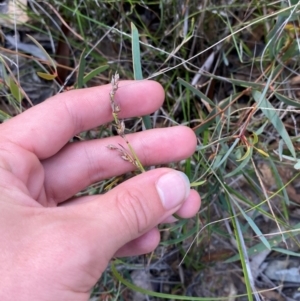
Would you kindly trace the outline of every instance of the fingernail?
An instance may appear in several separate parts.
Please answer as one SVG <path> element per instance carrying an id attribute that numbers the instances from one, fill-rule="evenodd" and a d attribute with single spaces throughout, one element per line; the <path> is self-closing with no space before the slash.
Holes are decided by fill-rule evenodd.
<path id="1" fill-rule="evenodd" d="M 160 177 L 156 183 L 156 188 L 160 197 L 162 203 L 164 207 L 168 210 L 173 208 L 180 204 L 188 197 L 190 190 L 190 183 L 188 177 L 182 172 L 176 171 L 172 171 Z"/>

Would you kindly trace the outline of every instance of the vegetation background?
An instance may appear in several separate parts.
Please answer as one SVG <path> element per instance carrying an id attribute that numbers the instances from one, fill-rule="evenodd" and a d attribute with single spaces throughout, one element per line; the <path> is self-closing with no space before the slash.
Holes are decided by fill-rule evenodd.
<path id="1" fill-rule="evenodd" d="M 126 120 L 127 133 L 154 127 L 166 127 L 182 124 L 193 128 L 198 139 L 197 150 L 191 158 L 181 162 L 174 162 L 171 167 L 184 171 L 202 196 L 202 207 L 197 217 L 161 227 L 162 242 L 156 251 L 145 258 L 139 257 L 117 260 L 109 267 L 91 293 L 92 300 L 299 300 L 299 270 L 300 182 L 299 87 L 300 83 L 299 62 L 299 38 L 300 30 L 298 1 L 224 0 L 99 1 L 95 0 L 24 1 L 2 0 L 0 4 L 1 41 L 0 54 L 0 117 L 2 121 L 15 115 L 59 92 L 109 83 L 117 70 L 121 79 L 155 79 L 165 87 L 166 100 L 164 106 L 152 115 Z M 80 194 L 102 193 L 133 175 L 129 174 L 90 186 Z M 74 139 L 94 139 L 116 134 L 112 124 L 83 133 Z"/>

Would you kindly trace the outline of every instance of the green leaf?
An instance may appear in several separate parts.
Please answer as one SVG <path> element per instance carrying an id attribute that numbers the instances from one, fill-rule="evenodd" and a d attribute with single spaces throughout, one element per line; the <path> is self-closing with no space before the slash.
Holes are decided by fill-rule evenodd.
<path id="1" fill-rule="evenodd" d="M 286 22 L 289 12 L 285 10 L 283 12 L 279 13 L 274 26 L 269 32 L 267 35 L 266 40 L 270 42 L 267 43 L 267 47 L 269 50 L 269 55 L 271 60 L 273 60 L 280 50 L 280 48 L 278 44 L 279 43 L 278 36 L 278 32 L 280 32 L 282 27 L 283 27 L 285 22 Z"/>
<path id="2" fill-rule="evenodd" d="M 251 217 L 247 215 L 240 205 L 235 200 L 235 205 L 236 205 L 243 216 L 248 223 L 249 225 L 256 234 L 258 237 L 260 239 L 267 249 L 271 250 L 271 247 L 268 241 L 260 230 L 254 222 Z"/>
<path id="3" fill-rule="evenodd" d="M 247 269 L 248 261 L 248 253 L 246 249 L 245 243 L 241 230 L 240 224 L 235 212 L 234 206 L 232 204 L 229 200 L 228 196 L 226 196 L 228 207 L 229 209 L 230 207 L 230 214 L 233 216 L 232 221 L 233 228 L 238 250 L 239 252 L 241 265 L 242 267 L 246 289 L 249 301 L 253 300 L 251 283 L 249 278 L 248 267 Z"/>
<path id="4" fill-rule="evenodd" d="M 210 77 L 213 78 L 230 83 L 231 83 L 238 86 L 247 88 L 251 87 L 255 89 L 259 89 L 263 87 L 264 87 L 264 85 L 263 83 L 259 83 L 248 81 L 239 80 L 231 78 L 229 78 L 213 75 L 210 74 Z"/>
<path id="5" fill-rule="evenodd" d="M 192 182 L 190 185 L 190 187 L 194 187 L 201 186 L 206 183 L 206 180 L 201 180 L 203 181 Z"/>
<path id="6" fill-rule="evenodd" d="M 146 129 L 151 129 L 152 127 L 151 120 L 149 115 L 144 115 L 146 116 L 142 116 L 143 123 Z"/>
<path id="7" fill-rule="evenodd" d="M 282 161 L 283 154 L 283 150 L 284 142 L 282 139 L 280 139 L 278 145 L 278 153 L 280 161 Z"/>
<path id="8" fill-rule="evenodd" d="M 221 160 L 218 161 L 216 160 L 211 168 L 215 170 L 224 163 L 231 154 L 237 144 L 239 143 L 240 139 L 241 138 L 236 138 L 234 142 L 224 155 Z"/>
<path id="9" fill-rule="evenodd" d="M 249 157 L 251 153 L 251 151 L 253 147 L 247 145 L 246 147 L 246 151 L 243 156 L 235 160 L 238 162 L 243 161 Z"/>
<path id="10" fill-rule="evenodd" d="M 254 99 L 257 103 L 258 106 L 273 125 L 286 144 L 293 157 L 295 158 L 296 156 L 295 150 L 292 142 L 287 132 L 283 123 L 279 117 L 275 109 L 267 99 L 263 96 L 261 92 L 254 90 L 253 89 L 252 94 Z"/>
<path id="11" fill-rule="evenodd" d="M 84 84 L 83 79 L 84 77 L 84 73 L 86 62 L 85 58 L 86 50 L 84 49 L 81 54 L 80 56 L 78 72 L 77 81 L 77 88 L 79 89 L 83 88 Z"/>
<path id="12" fill-rule="evenodd" d="M 164 246 L 169 246 L 180 243 L 187 240 L 189 238 L 196 235 L 199 230 L 199 225 L 196 224 L 193 228 L 189 229 L 186 233 L 178 235 L 179 237 L 161 242 L 161 245 Z M 186 222 L 186 219 L 184 219 L 179 216 L 179 220 L 185 220 Z M 176 218 L 178 218 L 177 216 Z"/>
<path id="13" fill-rule="evenodd" d="M 139 38 L 139 34 L 137 29 L 135 25 L 131 22 L 132 40 L 132 55 L 133 65 L 134 79 L 137 80 L 141 80 L 143 79 L 141 63 L 140 47 Z M 150 116 L 146 115 L 142 117 L 144 125 L 146 129 L 150 129 L 152 128 Z"/>
<path id="14" fill-rule="evenodd" d="M 290 98 L 288 98 L 288 97 L 277 92 L 274 92 L 274 94 L 278 100 L 284 102 L 285 104 L 299 108 L 300 108 L 300 102 L 298 102 Z"/>
<path id="15" fill-rule="evenodd" d="M 55 62 L 50 56 L 44 48 L 36 39 L 31 36 L 27 34 L 27 35 L 30 39 L 44 54 L 47 58 L 51 65 L 54 69 L 55 70 L 55 74 L 57 73 L 56 64 Z"/>
<path id="16" fill-rule="evenodd" d="M 199 135 L 204 131 L 213 123 L 217 120 L 216 119 L 220 112 L 220 110 L 223 110 L 237 95 L 238 94 L 234 94 L 220 102 L 217 107 L 215 106 L 214 108 L 209 114 L 206 118 L 203 123 L 193 128 L 193 131 L 194 129 L 196 135 Z"/>
<path id="17" fill-rule="evenodd" d="M 277 252 L 280 253 L 287 255 L 298 257 L 300 257 L 300 254 L 298 252 L 294 252 L 290 250 L 288 250 L 281 248 L 274 247 L 272 250 Z"/>
<path id="18" fill-rule="evenodd" d="M 267 249 L 271 250 L 271 247 L 268 241 L 257 226 L 251 218 L 242 210 L 240 210 L 242 214 L 247 221 L 250 226 Z"/>
<path id="19" fill-rule="evenodd" d="M 140 47 L 139 40 L 139 34 L 137 29 L 135 25 L 131 22 L 132 40 L 132 52 L 133 66 L 134 76 L 135 80 L 141 80 L 143 79 L 141 63 Z"/>
<path id="20" fill-rule="evenodd" d="M 246 197 L 242 194 L 236 191 L 236 190 L 229 186 L 225 184 L 224 185 L 224 186 L 228 192 L 235 196 L 236 199 L 241 201 L 249 208 L 253 208 L 253 203 Z M 256 206 L 255 209 L 263 215 L 271 219 L 273 218 L 272 214 L 269 213 L 265 210 L 260 207 L 262 206 Z M 244 175 L 250 188 L 256 193 L 258 194 L 259 192 L 255 186 L 251 182 L 247 181 L 251 179 L 247 179 L 247 174 L 245 173 Z"/>
<path id="21" fill-rule="evenodd" d="M 9 87 L 12 94 L 15 99 L 20 103 L 23 97 L 23 96 L 20 89 L 19 88 L 19 87 L 10 76 L 9 78 Z"/>
<path id="22" fill-rule="evenodd" d="M 272 158 L 268 157 L 270 158 L 267 159 L 271 168 L 272 173 L 275 179 L 277 186 L 282 188 L 282 194 L 286 204 L 289 205 L 290 205 L 289 197 L 286 190 L 285 185 L 283 182 L 281 177 L 279 173 L 278 172 L 277 168 L 272 159 Z"/>
<path id="23" fill-rule="evenodd" d="M 265 250 L 266 250 L 266 248 L 265 244 L 261 242 L 248 249 L 248 255 L 250 256 L 258 254 Z M 279 248 L 274 247 L 277 246 L 282 240 L 282 233 L 274 235 L 272 238 L 271 237 L 268 241 L 273 250 L 274 249 L 279 250 Z M 283 234 L 283 235 L 285 239 L 298 235 L 299 235 L 300 227 L 300 222 L 291 228 L 290 230 L 292 231 L 286 231 L 288 232 Z M 225 263 L 229 263 L 234 262 L 240 260 L 240 258 L 239 254 L 236 255 L 226 260 Z"/>
<path id="24" fill-rule="evenodd" d="M 295 169 L 298 170 L 300 169 L 300 160 L 298 160 L 296 164 L 294 166 Z"/>
<path id="25" fill-rule="evenodd" d="M 83 81 L 84 86 L 88 81 L 95 77 L 109 68 L 109 65 L 103 65 L 101 66 L 100 66 L 94 69 L 84 76 Z"/>
<path id="26" fill-rule="evenodd" d="M 259 136 L 260 135 L 263 133 L 265 128 L 268 123 L 268 121 L 266 121 L 261 127 L 254 132 L 255 134 Z"/>
<path id="27" fill-rule="evenodd" d="M 208 103 L 212 106 L 215 107 L 215 103 L 207 97 L 207 96 L 197 89 L 182 79 L 181 78 L 177 78 L 178 82 L 188 89 L 189 90 L 196 95 L 201 99 L 202 99 Z"/>
<path id="28" fill-rule="evenodd" d="M 11 118 L 11 116 L 3 111 L 1 109 L 0 111 L 0 121 L 2 122 L 6 120 Z"/>
<path id="29" fill-rule="evenodd" d="M 299 1 L 297 0 L 290 0 L 291 5 L 294 5 L 292 6 L 297 5 L 299 4 Z"/>
<path id="30" fill-rule="evenodd" d="M 191 158 L 188 158 L 185 163 L 184 173 L 185 173 L 190 180 L 192 178 L 191 163 Z"/>
<path id="31" fill-rule="evenodd" d="M 238 165 L 238 167 L 229 173 L 224 176 L 224 178 L 232 177 L 233 176 L 244 170 L 245 166 L 246 167 L 252 156 L 253 150 L 252 146 L 250 149 L 250 153 L 248 157 L 244 159 L 240 165 Z"/>
<path id="32" fill-rule="evenodd" d="M 55 79 L 57 75 L 56 74 L 52 74 L 40 72 L 37 72 L 37 75 L 42 78 L 46 80 L 51 80 Z"/>

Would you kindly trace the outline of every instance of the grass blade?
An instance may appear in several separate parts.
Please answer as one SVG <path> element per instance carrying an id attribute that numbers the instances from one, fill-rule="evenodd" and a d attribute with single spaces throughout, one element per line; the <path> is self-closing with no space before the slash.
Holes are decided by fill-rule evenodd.
<path id="1" fill-rule="evenodd" d="M 139 40 L 139 35 L 138 31 L 136 27 L 133 23 L 131 23 L 132 39 L 132 53 L 133 65 L 134 79 L 137 80 L 141 80 L 143 79 L 141 63 L 140 47 Z M 152 128 L 150 116 L 146 115 L 142 117 L 144 125 L 146 129 L 150 129 Z"/>
<path id="2" fill-rule="evenodd" d="M 9 87 L 12 94 L 15 99 L 20 103 L 23 97 L 21 91 L 19 87 L 10 76 L 9 78 Z"/>
<path id="3" fill-rule="evenodd" d="M 288 97 L 277 92 L 274 92 L 274 94 L 279 101 L 281 101 L 286 104 L 292 106 L 299 108 L 300 108 L 300 102 L 298 102 Z"/>
<path id="4" fill-rule="evenodd" d="M 281 254 L 282 250 L 283 249 L 275 247 L 282 241 L 282 233 L 277 233 L 279 234 L 274 234 L 268 241 L 273 250 L 277 250 Z M 251 256 L 259 253 L 265 250 L 266 250 L 266 246 L 262 242 L 255 245 L 248 249 L 248 255 Z M 299 235 L 300 227 L 300 223 L 299 223 L 292 227 L 289 232 L 283 234 L 286 239 L 290 237 L 295 237 L 293 236 Z M 240 260 L 240 255 L 238 254 L 232 257 L 231 257 L 224 262 L 228 263 L 235 262 L 239 260 Z M 283 250 L 285 250 L 285 254 L 288 251 L 284 249 Z"/>
<path id="5" fill-rule="evenodd" d="M 271 250 L 271 247 L 269 243 L 263 234 L 251 218 L 252 217 L 248 216 L 240 206 L 238 206 L 240 211 L 252 229 L 256 234 L 261 241 L 265 246 L 267 249 Z M 236 204 L 237 206 L 237 203 Z"/>
<path id="6" fill-rule="evenodd" d="M 280 175 L 275 164 L 271 158 L 268 159 L 268 160 L 270 167 L 271 170 L 277 185 L 277 187 L 281 187 L 282 189 L 282 195 L 284 199 L 286 205 L 290 205 L 290 202 L 288 194 L 284 184 Z M 288 220 L 287 216 L 286 217 Z"/>
<path id="7" fill-rule="evenodd" d="M 11 118 L 11 116 L 5 112 L 1 110 L 0 111 L 0 121 L 2 122 Z"/>
<path id="8" fill-rule="evenodd" d="M 250 281 L 251 273 L 248 268 L 249 266 L 249 260 L 241 230 L 239 222 L 236 216 L 234 208 L 231 204 L 229 200 L 228 201 L 228 206 L 231 207 L 231 212 L 233 217 L 232 220 L 235 236 L 240 257 L 240 261 L 242 266 L 244 278 L 245 283 L 247 292 L 248 300 L 253 301 L 252 290 L 252 286 Z"/>
<path id="9" fill-rule="evenodd" d="M 198 125 L 192 129 L 194 130 L 196 135 L 199 135 L 209 127 L 212 123 L 216 122 L 216 119 L 220 112 L 220 110 L 223 110 L 237 95 L 238 94 L 234 94 L 229 97 L 228 97 L 221 102 L 219 103 L 217 107 L 215 106 L 212 111 L 208 114 L 206 118 L 203 122 L 202 124 Z"/>
<path id="10" fill-rule="evenodd" d="M 53 74 L 45 73 L 41 72 L 37 72 L 37 75 L 42 78 L 46 80 L 53 80 L 55 79 L 57 75 Z"/>
<path id="11" fill-rule="evenodd" d="M 215 103 L 207 97 L 207 96 L 197 89 L 182 79 L 181 78 L 177 78 L 178 82 L 188 89 L 189 90 L 196 95 L 201 99 L 202 99 L 208 103 L 212 106 L 215 107 Z"/>
<path id="12" fill-rule="evenodd" d="M 250 153 L 248 157 L 243 160 L 240 165 L 238 165 L 236 169 L 233 170 L 224 176 L 224 178 L 228 178 L 234 176 L 239 173 L 243 171 L 244 171 L 244 169 L 247 165 L 251 158 L 252 158 L 253 149 L 252 146 L 250 149 Z"/>
<path id="13" fill-rule="evenodd" d="M 215 171 L 218 168 L 225 162 L 232 152 L 237 144 L 239 143 L 240 139 L 238 138 L 236 138 L 234 142 L 231 146 L 227 151 L 220 161 L 215 161 L 214 165 L 212 167 Z"/>
<path id="14" fill-rule="evenodd" d="M 264 114 L 273 125 L 280 135 L 286 144 L 293 157 L 295 158 L 296 156 L 295 150 L 292 142 L 283 123 L 279 117 L 275 109 L 267 99 L 263 96 L 261 92 L 254 90 L 252 93 L 254 99 L 257 103 L 259 109 L 260 108 Z"/>
<path id="15" fill-rule="evenodd" d="M 56 64 L 55 62 L 50 56 L 44 48 L 36 39 L 31 36 L 27 34 L 28 38 L 44 53 L 45 57 L 47 57 L 48 60 L 55 71 L 55 75 L 57 72 Z"/>
<path id="16" fill-rule="evenodd" d="M 95 77 L 109 68 L 109 65 L 103 65 L 101 66 L 100 66 L 94 69 L 84 76 L 83 81 L 84 86 L 88 81 Z"/>
<path id="17" fill-rule="evenodd" d="M 141 80 L 143 79 L 141 63 L 140 47 L 139 40 L 139 35 L 138 31 L 136 27 L 133 23 L 131 23 L 132 37 L 132 53 L 133 65 L 134 79 L 137 80 Z"/>
<path id="18" fill-rule="evenodd" d="M 84 49 L 81 54 L 79 62 L 78 74 L 77 79 L 77 88 L 79 89 L 83 88 L 84 84 L 83 78 L 84 80 L 84 73 L 86 62 L 85 58 L 86 52 L 86 50 Z"/>

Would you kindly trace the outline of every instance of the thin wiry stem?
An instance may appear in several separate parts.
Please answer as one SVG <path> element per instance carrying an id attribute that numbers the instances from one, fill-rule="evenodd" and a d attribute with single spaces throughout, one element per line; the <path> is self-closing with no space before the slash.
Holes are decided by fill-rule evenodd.
<path id="1" fill-rule="evenodd" d="M 121 157 L 122 159 L 131 163 L 136 167 L 142 172 L 145 172 L 145 170 L 133 148 L 127 139 L 125 133 L 125 125 L 124 120 L 120 120 L 118 116 L 121 110 L 119 105 L 115 102 L 115 95 L 118 89 L 119 75 L 117 72 L 112 77 L 111 83 L 112 87 L 112 89 L 109 94 L 110 96 L 110 101 L 112 110 L 112 114 L 114 119 L 115 125 L 116 130 L 119 136 L 123 138 L 128 146 L 129 150 L 126 150 L 122 145 L 120 148 L 113 145 L 108 145 L 107 147 L 112 150 L 116 150 L 120 152 L 121 153 Z"/>

